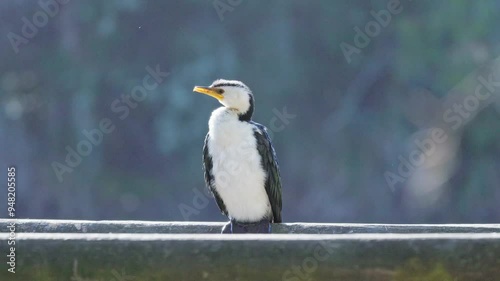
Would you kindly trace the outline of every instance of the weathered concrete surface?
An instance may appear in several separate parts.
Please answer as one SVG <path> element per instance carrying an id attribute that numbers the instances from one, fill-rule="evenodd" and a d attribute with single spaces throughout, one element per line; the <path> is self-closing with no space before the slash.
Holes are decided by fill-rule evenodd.
<path id="1" fill-rule="evenodd" d="M 17 222 L 17 232 L 66 233 L 219 233 L 226 222 L 168 222 L 146 221 L 95 221 L 73 220 L 49 220 L 19 219 Z M 414 224 L 357 224 L 335 223 L 331 224 L 321 223 L 285 223 L 273 225 L 273 233 L 294 233 L 327 234 L 368 233 L 481 233 L 500 232 L 500 224 L 444 224 L 436 225 Z M 6 219 L 0 219 L 0 229 L 4 230 L 11 220 Z"/>
<path id="2" fill-rule="evenodd" d="M 133 234 L 43 233 L 18 233 L 16 237 L 16 274 L 7 273 L 5 265 L 0 273 L 0 280 L 87 280 L 232 280 L 325 280 L 360 281 L 364 280 L 425 281 L 486 281 L 500 280 L 500 233 L 479 233 L 403 234 L 255 234 L 230 235 L 212 234 Z M 8 252 L 7 239 L 9 235 L 3 232 L 0 236 L 0 252 L 3 256 Z"/>
<path id="3" fill-rule="evenodd" d="M 272 235 L 218 235 L 225 222 L 168 222 L 39 220 L 21 219 L 16 221 L 16 274 L 7 272 L 7 265 L 0 273 L 0 280 L 65 280 L 82 281 L 113 280 L 119 281 L 143 280 L 326 280 L 359 281 L 363 280 L 424 281 L 500 280 L 500 225 L 408 225 L 291 223 L 274 225 Z M 8 233 L 0 233 L 0 253 L 5 257 L 9 252 Z M 0 219 L 0 231 L 7 232 L 7 226 L 12 220 Z"/>

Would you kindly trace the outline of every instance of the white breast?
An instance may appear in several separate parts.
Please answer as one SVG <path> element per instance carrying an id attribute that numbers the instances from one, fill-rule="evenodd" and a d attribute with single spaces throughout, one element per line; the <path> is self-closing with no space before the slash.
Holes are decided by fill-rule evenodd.
<path id="1" fill-rule="evenodd" d="M 256 147 L 256 141 L 254 137 L 254 126 L 247 122 L 243 122 L 239 121 L 236 113 L 229 109 L 223 108 L 219 108 L 213 112 L 209 122 L 209 133 L 208 148 L 209 152 L 212 157 L 213 166 L 212 171 L 214 178 L 215 187 L 218 193 L 223 200 L 230 217 L 242 222 L 255 222 L 267 217 L 271 214 L 271 210 L 269 200 L 265 188 L 265 182 L 266 176 L 261 164 L 261 159 Z"/>

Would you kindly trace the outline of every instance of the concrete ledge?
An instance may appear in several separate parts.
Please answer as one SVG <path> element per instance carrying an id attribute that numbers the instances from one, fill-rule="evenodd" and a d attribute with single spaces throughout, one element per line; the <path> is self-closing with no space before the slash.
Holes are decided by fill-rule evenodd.
<path id="1" fill-rule="evenodd" d="M 147 221 L 97 221 L 75 220 L 51 220 L 17 219 L 17 232 L 63 233 L 220 233 L 221 229 L 225 222 L 169 222 Z M 328 234 L 369 233 L 481 233 L 500 232 L 500 224 L 437 224 L 433 225 L 425 224 L 370 224 L 322 223 L 285 223 L 273 225 L 273 233 L 295 233 Z M 11 220 L 5 219 L 0 219 L 0 229 L 5 229 Z"/>
<path id="2" fill-rule="evenodd" d="M 0 274 L 0 280 L 181 280 L 341 280 L 345 281 L 374 280 L 408 281 L 412 280 L 447 281 L 497 280 L 500 275 L 500 233 L 426 234 L 332 234 L 326 235 L 304 234 L 243 234 L 239 235 L 203 234 L 101 234 L 65 233 L 19 233 L 16 237 L 16 274 L 8 273 L 5 268 Z M 3 232 L 0 236 L 0 252 L 7 253 L 7 234 Z"/>
<path id="3" fill-rule="evenodd" d="M 500 225 L 394 225 L 372 224 L 321 224 L 295 223 L 274 225 L 273 234 L 218 234 L 224 223 L 204 222 L 85 221 L 51 220 L 24 220 L 16 220 L 16 274 L 9 273 L 4 262 L 4 269 L 0 271 L 0 280 L 67 280 L 74 281 L 189 280 L 302 280 L 383 281 L 487 281 L 500 280 Z M 9 233 L 0 233 L 0 254 L 5 257 L 10 252 Z M 7 226 L 12 220 L 1 219 L 0 230 L 7 232 Z"/>

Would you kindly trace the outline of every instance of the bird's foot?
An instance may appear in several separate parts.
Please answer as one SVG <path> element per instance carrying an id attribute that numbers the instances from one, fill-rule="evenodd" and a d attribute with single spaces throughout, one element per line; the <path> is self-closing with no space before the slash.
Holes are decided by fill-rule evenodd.
<path id="1" fill-rule="evenodd" d="M 222 229 L 221 234 L 232 233 L 231 230 L 231 221 L 228 222 L 228 223 L 224 225 Z"/>
<path id="2" fill-rule="evenodd" d="M 267 220 L 262 220 L 258 222 L 253 223 L 243 222 L 238 222 L 233 219 L 231 221 L 226 224 L 223 228 L 221 233 L 271 233 L 271 225 L 269 221 Z"/>

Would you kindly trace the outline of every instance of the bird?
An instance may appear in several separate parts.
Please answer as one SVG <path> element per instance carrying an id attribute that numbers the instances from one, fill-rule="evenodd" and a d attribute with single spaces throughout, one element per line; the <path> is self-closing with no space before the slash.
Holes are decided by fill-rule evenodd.
<path id="1" fill-rule="evenodd" d="M 208 132 L 205 138 L 203 149 L 203 165 L 205 184 L 212 194 L 222 214 L 228 217 L 230 221 L 222 228 L 222 233 L 271 233 L 271 223 L 282 223 L 282 187 L 279 167 L 277 157 L 266 127 L 252 120 L 255 104 L 254 95 L 247 85 L 237 80 L 217 79 L 209 86 L 195 86 L 193 91 L 210 96 L 218 100 L 223 105 L 212 112 L 208 124 Z"/>

